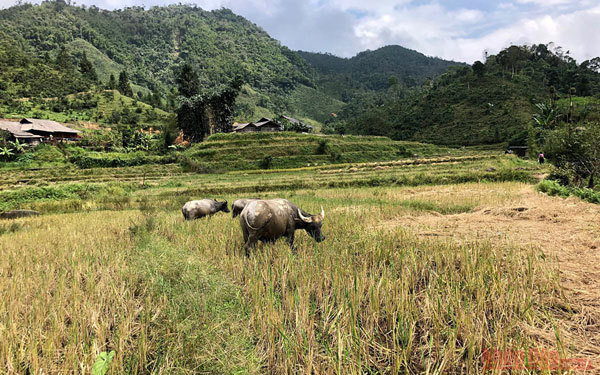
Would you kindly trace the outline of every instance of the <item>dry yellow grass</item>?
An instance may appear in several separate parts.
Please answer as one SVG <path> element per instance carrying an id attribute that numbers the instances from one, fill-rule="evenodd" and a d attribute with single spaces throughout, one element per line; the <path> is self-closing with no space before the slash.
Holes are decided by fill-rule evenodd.
<path id="1" fill-rule="evenodd" d="M 481 373 L 481 351 L 491 347 L 522 349 L 534 345 L 563 350 L 566 355 L 597 356 L 597 318 L 592 291 L 576 273 L 597 275 L 594 265 L 584 263 L 590 253 L 576 253 L 568 260 L 543 243 L 523 239 L 542 214 L 563 208 L 571 213 L 562 222 L 539 226 L 550 235 L 564 226 L 583 243 L 593 240 L 593 217 L 575 217 L 585 208 L 591 216 L 596 207 L 535 194 L 530 186 L 513 183 L 499 183 L 400 188 L 329 189 L 264 193 L 263 197 L 284 196 L 311 212 L 323 204 L 327 215 L 324 230 L 328 240 L 318 245 L 302 233 L 297 235 L 297 253 L 291 253 L 283 240 L 272 246 L 259 246 L 249 258 L 244 257 L 239 223 L 223 213 L 208 219 L 185 223 L 178 210 L 109 211 L 44 216 L 16 221 L 16 228 L 0 236 L 0 373 L 88 373 L 99 351 L 116 350 L 111 373 L 313 373 L 317 374 L 400 373 Z M 565 272 L 565 263 L 582 265 Z M 503 223 L 502 230 L 492 231 L 497 222 Z M 565 339 L 563 348 L 555 339 Z"/>
<path id="2" fill-rule="evenodd" d="M 566 297 L 556 307 L 555 316 L 560 326 L 564 343 L 578 355 L 593 359 L 599 368 L 600 361 L 600 207 L 574 198 L 565 199 L 547 196 L 537 192 L 531 185 L 515 184 L 504 184 L 501 189 L 492 189 L 485 185 L 472 185 L 467 189 L 452 186 L 434 189 L 437 199 L 444 201 L 463 201 L 469 197 L 486 196 L 472 212 L 444 216 L 433 213 L 418 213 L 395 218 L 377 225 L 389 228 L 401 226 L 412 234 L 422 237 L 436 237 L 443 241 L 450 241 L 462 244 L 488 240 L 493 246 L 501 248 L 515 244 L 524 248 L 531 247 L 538 249 L 555 260 L 559 268 L 561 285 Z M 556 339 L 553 326 L 524 328 L 546 345 L 556 345 Z M 422 190 L 413 196 L 428 195 Z M 567 315 L 561 309 L 570 310 Z"/>
<path id="3" fill-rule="evenodd" d="M 139 334 L 139 320 L 144 304 L 127 286 L 128 258 L 133 245 L 128 229 L 129 221 L 140 215 L 136 211 L 117 215 L 108 211 L 88 214 L 54 215 L 16 221 L 23 227 L 13 233 L 4 234 L 0 238 L 0 334 L 0 371 L 8 373 L 89 373 L 95 356 L 106 347 L 109 340 L 118 353 L 116 362 L 123 364 L 125 356 L 139 344 L 131 339 L 132 335 Z M 120 245 L 117 252 L 114 245 L 117 241 Z"/>

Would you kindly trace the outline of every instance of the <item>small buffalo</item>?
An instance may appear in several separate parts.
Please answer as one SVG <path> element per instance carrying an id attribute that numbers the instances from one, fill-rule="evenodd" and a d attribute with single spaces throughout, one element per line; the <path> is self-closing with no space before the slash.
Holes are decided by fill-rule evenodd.
<path id="1" fill-rule="evenodd" d="M 229 213 L 227 201 L 222 202 L 212 199 L 204 199 L 200 200 L 196 200 L 187 202 L 182 208 L 182 212 L 185 220 L 192 220 L 212 215 L 220 211 L 224 212 Z"/>
<path id="2" fill-rule="evenodd" d="M 253 198 L 249 199 L 246 198 L 242 199 L 238 199 L 233 202 L 231 208 L 232 213 L 232 217 L 234 218 L 240 215 L 240 214 L 244 208 L 249 202 L 254 200 L 258 200 L 260 198 Z"/>
<path id="3" fill-rule="evenodd" d="M 302 210 L 294 204 L 287 200 L 283 199 L 273 199 L 271 200 L 253 200 L 247 203 L 240 215 L 240 222 L 244 238 L 246 255 L 249 255 L 250 249 L 254 247 L 259 240 L 262 242 L 274 242 L 281 237 L 285 236 L 292 250 L 294 249 L 294 234 L 297 229 L 303 229 L 319 243 L 325 239 L 321 231 L 322 222 L 325 215 L 322 206 L 320 215 L 312 215 Z"/>

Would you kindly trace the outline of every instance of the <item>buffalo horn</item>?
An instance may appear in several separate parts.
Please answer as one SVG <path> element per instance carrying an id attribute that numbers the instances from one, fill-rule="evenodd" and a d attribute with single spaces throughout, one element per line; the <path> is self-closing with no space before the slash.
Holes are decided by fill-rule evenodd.
<path id="1" fill-rule="evenodd" d="M 307 223 L 311 223 L 312 222 L 312 218 L 303 216 L 301 211 L 298 207 L 298 213 L 300 217 L 303 221 Z"/>

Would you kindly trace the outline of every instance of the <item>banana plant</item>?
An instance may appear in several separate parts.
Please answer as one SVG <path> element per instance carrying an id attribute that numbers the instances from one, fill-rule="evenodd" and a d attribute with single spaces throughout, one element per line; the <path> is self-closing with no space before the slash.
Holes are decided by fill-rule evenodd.
<path id="1" fill-rule="evenodd" d="M 12 149 L 7 146 L 4 146 L 0 147 L 0 158 L 7 160 L 8 159 L 12 156 L 14 155 L 14 153 Z"/>
<path id="2" fill-rule="evenodd" d="M 24 152 L 24 146 L 17 139 L 13 142 L 10 142 L 10 144 L 15 152 L 17 153 L 21 153 Z"/>
<path id="3" fill-rule="evenodd" d="M 538 127 L 545 129 L 552 129 L 557 123 L 560 117 L 560 113 L 551 106 L 544 103 L 538 103 L 534 105 L 538 108 L 538 113 L 533 114 L 533 119 Z"/>

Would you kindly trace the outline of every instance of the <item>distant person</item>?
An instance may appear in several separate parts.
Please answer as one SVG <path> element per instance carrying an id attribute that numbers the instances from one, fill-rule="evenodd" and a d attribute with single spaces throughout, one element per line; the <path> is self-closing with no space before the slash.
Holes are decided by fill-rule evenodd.
<path id="1" fill-rule="evenodd" d="M 543 164 L 545 160 L 545 158 L 543 153 L 539 153 L 538 158 L 538 162 L 541 164 Z"/>

